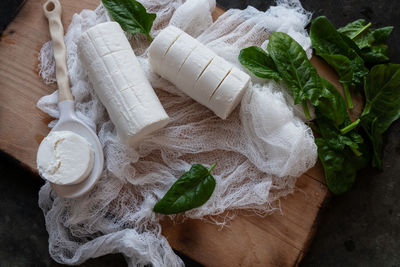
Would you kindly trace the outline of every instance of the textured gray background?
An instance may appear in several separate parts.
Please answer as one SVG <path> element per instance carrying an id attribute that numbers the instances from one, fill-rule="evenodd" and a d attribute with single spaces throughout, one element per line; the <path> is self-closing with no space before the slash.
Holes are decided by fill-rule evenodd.
<path id="1" fill-rule="evenodd" d="M 383 163 L 384 169 L 381 173 L 372 169 L 365 170 L 359 174 L 357 182 L 352 191 L 343 195 L 333 197 L 322 211 L 318 230 L 309 252 L 303 261 L 302 266 L 400 266 L 400 220 L 399 195 L 400 183 L 399 179 L 400 167 L 400 123 L 396 122 L 385 136 L 384 156 Z M 23 169 L 17 162 L 0 151 L 0 266 L 61 266 L 50 259 L 47 249 L 47 235 L 42 214 L 37 205 L 37 193 L 41 185 L 38 178 Z M 359 18 L 363 18 L 373 22 L 376 27 L 391 25 L 396 27 L 389 40 L 392 62 L 400 63 L 400 52 L 398 48 L 400 41 L 400 1 L 396 0 L 302 0 L 303 6 L 307 9 L 314 12 L 314 16 L 325 15 L 338 27 Z M 16 12 L 13 11 L 23 0 L 0 0 L 0 32 Z M 245 8 L 248 4 L 265 11 L 274 2 L 255 0 L 250 1 L 230 0 L 216 0 L 224 8 Z M 122 255 L 109 255 L 96 259 L 90 260 L 81 266 L 126 266 Z M 187 266 L 198 266 L 198 264 L 184 257 Z"/>

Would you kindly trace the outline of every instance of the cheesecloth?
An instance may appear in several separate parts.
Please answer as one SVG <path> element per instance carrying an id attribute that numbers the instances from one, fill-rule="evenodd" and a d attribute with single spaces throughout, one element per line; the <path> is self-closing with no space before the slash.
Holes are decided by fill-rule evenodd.
<path id="1" fill-rule="evenodd" d="M 142 67 L 171 119 L 167 126 L 147 138 L 134 147 L 126 147 L 120 143 L 114 126 L 110 120 L 105 109 L 96 96 L 77 56 L 77 39 L 84 31 L 99 23 L 110 20 L 102 4 L 95 10 L 86 10 L 74 15 L 65 37 L 69 75 L 77 115 L 97 132 L 104 150 L 105 165 L 101 178 L 91 191 L 78 199 L 64 199 L 56 196 L 48 182 L 39 191 L 39 205 L 44 213 L 49 239 L 49 252 L 56 262 L 68 264 L 79 264 L 90 258 L 110 253 L 124 253 L 129 266 L 182 266 L 183 262 L 174 253 L 161 231 L 159 220 L 163 217 L 152 212 L 152 207 L 162 197 L 177 178 L 195 163 L 210 164 L 219 163 L 213 172 L 216 182 L 216 188 L 210 200 L 202 206 L 185 213 L 182 218 L 202 218 L 206 215 L 221 215 L 210 220 L 221 226 L 234 216 L 224 216 L 224 211 L 242 209 L 252 210 L 259 215 L 265 215 L 278 208 L 277 199 L 294 191 L 296 178 L 315 164 L 317 155 L 312 132 L 301 120 L 302 112 L 293 103 L 284 86 L 271 81 L 262 80 L 252 76 L 252 82 L 240 105 L 226 120 L 219 119 L 211 111 L 190 99 L 171 84 L 150 71 L 146 48 L 150 44 L 143 35 L 128 36 Z M 148 11 L 157 14 L 151 34 L 155 36 L 170 23 L 186 31 L 220 55 L 240 68 L 237 58 L 241 48 L 253 45 L 265 47 L 269 34 L 275 31 L 286 32 L 296 39 L 311 57 L 310 40 L 304 28 L 311 18 L 311 14 L 305 11 L 298 0 L 280 0 L 264 13 L 250 7 L 244 10 L 229 10 L 213 24 L 211 14 L 215 7 L 215 0 L 189 0 L 185 1 L 140 0 Z M 47 83 L 55 82 L 55 66 L 51 42 L 46 42 L 40 52 L 40 74 Z M 37 104 L 39 108 L 54 118 L 58 116 L 57 92 L 41 98 Z"/>

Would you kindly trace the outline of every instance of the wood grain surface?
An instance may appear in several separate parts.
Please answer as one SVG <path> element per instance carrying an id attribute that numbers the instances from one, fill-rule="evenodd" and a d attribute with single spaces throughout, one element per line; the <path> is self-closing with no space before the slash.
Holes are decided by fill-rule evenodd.
<path id="1" fill-rule="evenodd" d="M 191 220 L 176 225 L 167 219 L 163 221 L 163 231 L 173 248 L 207 266 L 292 266 L 298 264 L 306 251 L 314 234 L 320 209 L 329 194 L 325 184 L 320 163 L 299 178 L 296 184 L 297 188 L 295 193 L 281 200 L 282 212 L 278 212 L 266 217 L 251 216 L 249 212 L 236 212 L 236 218 L 222 229 L 215 225 L 199 220 Z M 38 75 L 38 56 L 41 46 L 50 39 L 47 22 L 41 11 L 41 6 L 44 1 L 28 0 L 16 18 L 3 33 L 0 40 L 0 149 L 10 154 L 23 163 L 34 172 L 37 148 L 40 142 L 49 131 L 48 124 L 52 119 L 35 107 L 39 98 L 56 90 L 56 84 L 46 85 Z M 95 9 L 99 2 L 95 0 L 60 0 L 63 7 L 63 26 L 67 29 L 73 14 L 85 8 Z M 313 57 L 312 62 L 321 74 L 338 86 L 337 77 L 321 60 Z M 213 15 L 215 19 L 225 11 L 217 8 Z"/>

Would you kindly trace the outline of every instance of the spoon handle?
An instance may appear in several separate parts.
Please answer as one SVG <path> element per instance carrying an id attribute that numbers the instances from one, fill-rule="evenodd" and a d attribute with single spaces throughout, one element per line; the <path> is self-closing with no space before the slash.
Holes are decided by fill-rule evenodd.
<path id="1" fill-rule="evenodd" d="M 49 24 L 49 29 L 51 37 L 53 44 L 54 56 L 56 63 L 56 77 L 59 90 L 58 98 L 58 102 L 61 102 L 65 100 L 74 100 L 70 90 L 69 80 L 66 61 L 66 49 L 64 41 L 64 32 L 63 27 L 61 22 L 62 8 L 60 2 L 57 0 L 48 0 L 43 6 L 43 11 L 48 20 Z"/>

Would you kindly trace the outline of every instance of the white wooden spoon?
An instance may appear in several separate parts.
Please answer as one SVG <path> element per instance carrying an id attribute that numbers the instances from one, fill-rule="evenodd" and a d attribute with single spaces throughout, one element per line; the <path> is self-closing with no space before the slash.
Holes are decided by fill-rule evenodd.
<path id="1" fill-rule="evenodd" d="M 66 49 L 64 41 L 64 30 L 61 22 L 62 8 L 58 0 L 48 0 L 43 6 L 44 13 L 48 20 L 50 33 L 53 44 L 54 56 L 56 63 L 56 77 L 59 91 L 58 94 L 58 105 L 60 117 L 58 122 L 51 131 L 71 131 L 85 138 L 91 145 L 94 151 L 94 162 L 92 171 L 85 180 L 77 184 L 65 185 L 51 184 L 54 190 L 59 196 L 67 198 L 75 198 L 81 196 L 92 188 L 102 173 L 104 162 L 103 150 L 96 133 L 82 121 L 76 117 L 74 109 L 74 101 L 70 90 L 66 59 Z"/>

